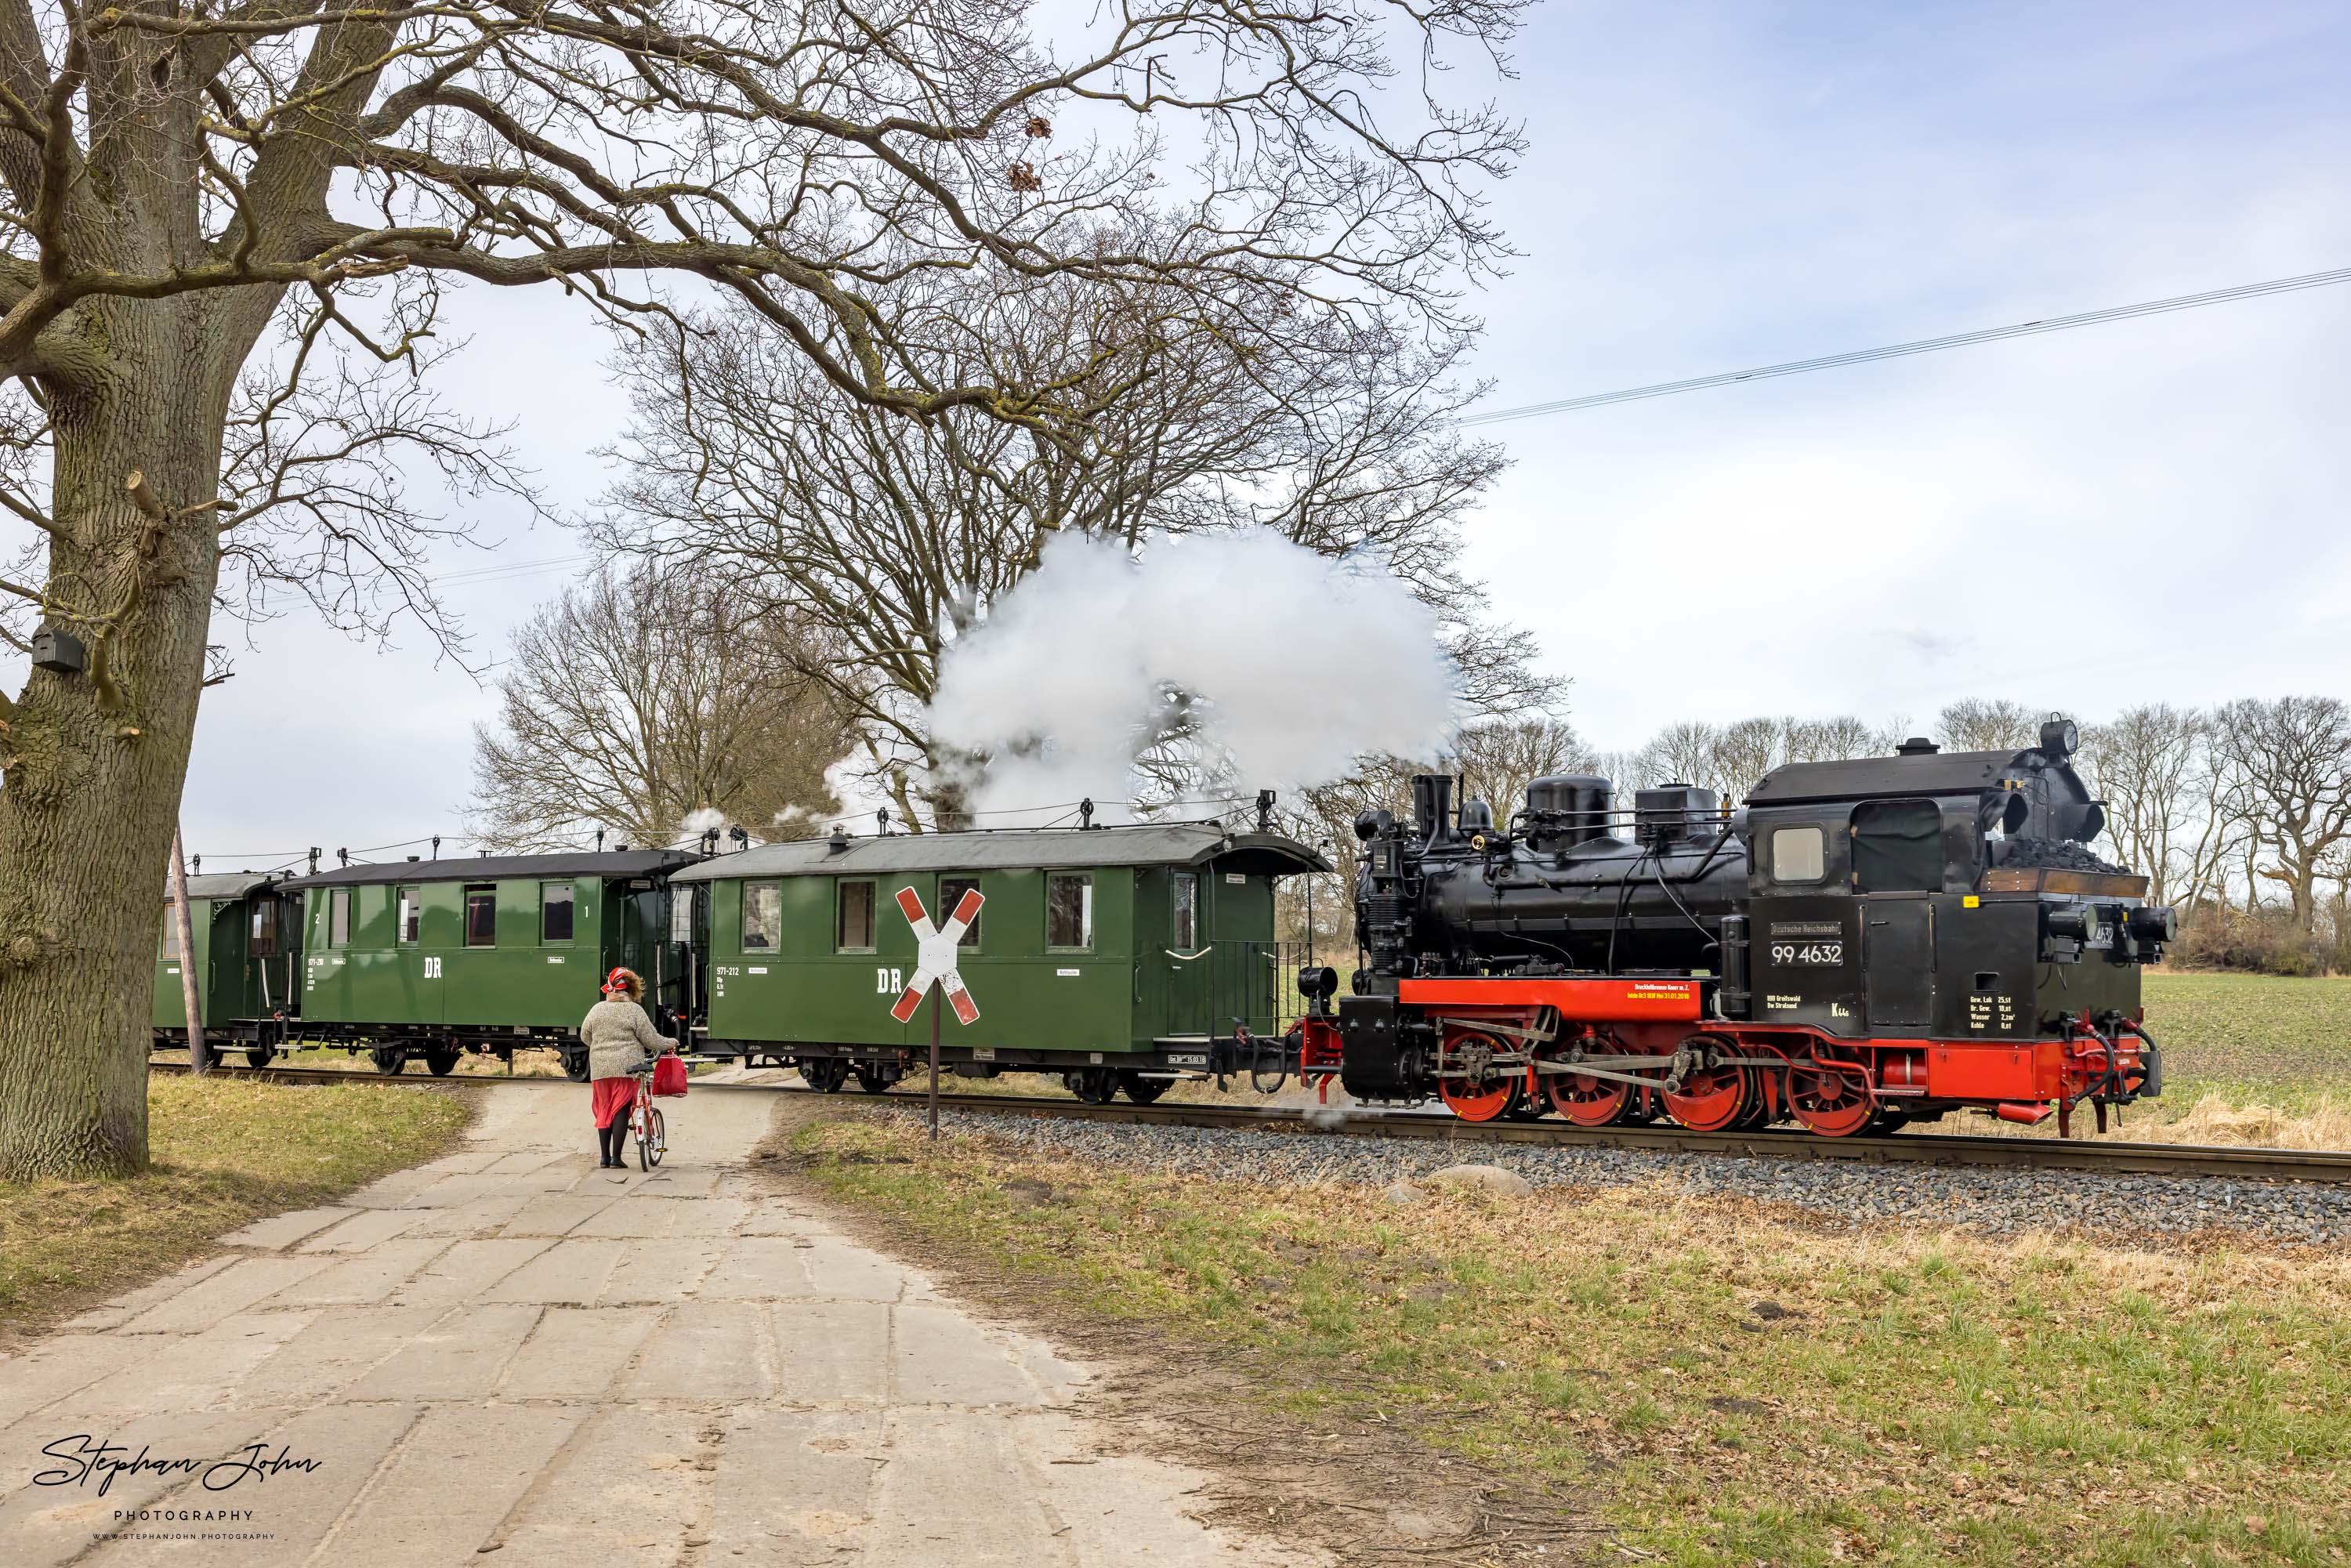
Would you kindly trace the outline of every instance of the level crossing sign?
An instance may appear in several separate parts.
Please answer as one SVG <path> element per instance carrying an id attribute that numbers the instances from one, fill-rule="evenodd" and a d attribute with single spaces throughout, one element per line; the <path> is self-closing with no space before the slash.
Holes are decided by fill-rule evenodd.
<path id="1" fill-rule="evenodd" d="M 917 967 L 890 1013 L 901 1024 L 911 1021 L 933 982 L 937 983 L 961 1024 L 967 1026 L 976 1021 L 979 1012 L 958 974 L 957 960 L 960 939 L 979 912 L 985 898 L 977 889 L 967 890 L 943 926 L 934 928 L 918 894 L 912 888 L 902 888 L 895 897 L 917 940 Z"/>
<path id="2" fill-rule="evenodd" d="M 980 911 L 984 896 L 975 888 L 967 891 L 943 926 L 934 927 L 915 890 L 903 887 L 896 895 L 897 904 L 908 920 L 917 941 L 917 967 L 890 1013 L 901 1024 L 910 1022 L 935 982 L 963 1025 L 968 1026 L 978 1019 L 978 1010 L 960 977 L 957 963 L 960 938 Z M 929 1050 L 928 1128 L 930 1139 L 937 1139 L 940 1062 L 939 1007 L 932 1008 Z"/>

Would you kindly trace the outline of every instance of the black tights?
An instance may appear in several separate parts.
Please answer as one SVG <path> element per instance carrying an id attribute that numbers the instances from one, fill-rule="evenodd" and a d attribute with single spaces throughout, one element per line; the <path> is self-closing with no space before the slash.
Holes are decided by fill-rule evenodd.
<path id="1" fill-rule="evenodd" d="M 616 1116 L 609 1127 L 599 1128 L 600 1152 L 602 1158 L 617 1163 L 622 1162 L 626 1146 L 628 1125 L 625 1117 Z"/>

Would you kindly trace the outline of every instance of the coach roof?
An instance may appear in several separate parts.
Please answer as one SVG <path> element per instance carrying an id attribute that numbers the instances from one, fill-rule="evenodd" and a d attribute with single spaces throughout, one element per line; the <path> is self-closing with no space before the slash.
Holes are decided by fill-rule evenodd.
<path id="1" fill-rule="evenodd" d="M 240 872 L 188 876 L 186 880 L 188 895 L 192 898 L 224 899 L 242 898 L 256 889 L 269 883 L 272 879 L 265 873 Z M 167 876 L 164 892 L 167 900 L 172 895 Z"/>
<path id="2" fill-rule="evenodd" d="M 688 882 L 812 875 L 1169 865 L 1196 866 L 1212 862 L 1263 875 L 1331 870 L 1329 862 L 1303 843 L 1280 834 L 1233 833 L 1211 822 L 1140 824 L 1096 829 L 1005 830 L 789 841 L 719 855 L 674 875 L 673 881 Z"/>
<path id="3" fill-rule="evenodd" d="M 284 886 L 295 890 L 343 886 L 437 882 L 476 883 L 527 879 L 559 879 L 587 877 L 631 879 L 661 875 L 691 863 L 697 858 L 689 852 L 675 850 L 632 850 L 602 852 L 575 852 L 549 854 L 404 861 L 351 865 L 291 880 Z"/>

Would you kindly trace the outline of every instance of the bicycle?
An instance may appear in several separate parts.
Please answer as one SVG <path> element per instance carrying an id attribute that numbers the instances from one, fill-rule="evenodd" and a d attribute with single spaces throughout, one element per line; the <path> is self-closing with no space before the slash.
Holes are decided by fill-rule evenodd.
<path id="1" fill-rule="evenodd" d="M 629 1127 L 636 1145 L 641 1170 L 647 1173 L 659 1166 L 666 1153 L 665 1123 L 661 1109 L 653 1103 L 653 1081 L 654 1063 L 650 1062 L 633 1074 L 636 1085 L 629 1113 Z M 721 1060 L 703 1055 L 674 1052 L 665 1053 L 691 1066 Z"/>
<path id="2" fill-rule="evenodd" d="M 653 1067 L 650 1063 L 633 1074 L 636 1085 L 629 1113 L 629 1127 L 636 1147 L 641 1170 L 649 1173 L 659 1166 L 666 1152 L 665 1124 L 662 1111 L 653 1104 L 652 1092 Z"/>

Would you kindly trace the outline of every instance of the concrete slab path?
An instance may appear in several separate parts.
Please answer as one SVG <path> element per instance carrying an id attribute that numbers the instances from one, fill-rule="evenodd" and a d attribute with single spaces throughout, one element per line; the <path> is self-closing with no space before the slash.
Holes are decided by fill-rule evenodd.
<path id="1" fill-rule="evenodd" d="M 768 1193 L 745 1165 L 773 1109 L 767 1095 L 715 1092 L 669 1103 L 670 1160 L 652 1176 L 595 1169 L 585 1092 L 491 1085 L 466 1145 L 446 1158 L 390 1176 L 338 1205 L 261 1220 L 183 1272 L 119 1298 L 0 1362 L 0 1558 L 16 1568 L 67 1564 L 561 1565 L 756 1563 L 899 1565 L 1300 1564 L 1318 1559 L 1220 1533 L 1185 1511 L 1205 1476 L 1177 1465 L 1113 1455 L 1074 1399 L 1090 1376 L 1043 1343 L 980 1322 L 915 1272 L 847 1239 L 804 1206 Z"/>

